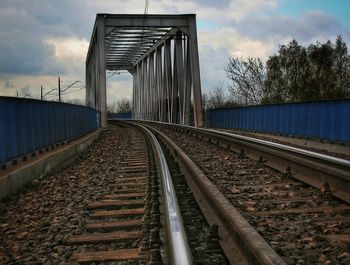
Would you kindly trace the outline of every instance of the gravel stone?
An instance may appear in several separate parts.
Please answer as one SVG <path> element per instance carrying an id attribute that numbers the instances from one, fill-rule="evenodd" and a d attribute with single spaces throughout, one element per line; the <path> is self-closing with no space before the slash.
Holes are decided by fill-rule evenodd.
<path id="1" fill-rule="evenodd" d="M 64 242 L 73 234 L 80 234 L 84 231 L 83 221 L 87 216 L 88 212 L 86 208 L 88 202 L 93 201 L 105 194 L 112 194 L 114 186 L 108 184 L 109 179 L 114 178 L 119 165 L 120 158 L 126 154 L 129 146 L 129 135 L 125 129 L 113 126 L 103 131 L 98 139 L 93 143 L 89 149 L 66 165 L 55 170 L 44 176 L 34 179 L 22 193 L 15 195 L 0 203 L 0 264 L 67 264 L 72 253 L 78 247 L 68 245 Z"/>

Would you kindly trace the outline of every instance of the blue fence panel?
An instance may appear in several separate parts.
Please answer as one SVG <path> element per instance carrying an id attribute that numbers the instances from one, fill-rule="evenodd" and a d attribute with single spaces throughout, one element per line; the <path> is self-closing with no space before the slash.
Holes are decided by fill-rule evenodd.
<path id="1" fill-rule="evenodd" d="M 132 119 L 132 112 L 125 112 L 123 113 L 108 113 L 108 119 Z"/>
<path id="2" fill-rule="evenodd" d="M 224 128 L 253 131 L 267 133 L 316 138 L 339 142 L 350 143 L 350 99 L 336 100 L 295 103 L 253 106 L 234 108 L 225 108 L 210 110 L 208 114 L 210 127 L 217 128 Z"/>
<path id="3" fill-rule="evenodd" d="M 87 134 L 97 128 L 97 115 L 94 109 L 87 107 L 63 103 L 42 101 L 30 99 L 4 97 L 0 97 L 0 164 L 4 163 L 43 148 Z"/>

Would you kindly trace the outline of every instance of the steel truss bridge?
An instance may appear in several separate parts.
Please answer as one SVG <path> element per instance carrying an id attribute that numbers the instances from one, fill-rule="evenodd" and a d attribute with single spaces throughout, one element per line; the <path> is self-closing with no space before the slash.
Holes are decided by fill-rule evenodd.
<path id="1" fill-rule="evenodd" d="M 188 125 L 191 124 L 191 101 L 193 101 L 193 124 L 199 127 L 203 126 L 203 117 L 198 50 L 196 23 L 196 18 L 194 14 L 178 15 L 131 15 L 109 14 L 97 14 L 86 60 L 86 97 L 87 105 L 96 109 L 100 114 L 100 120 L 102 127 L 107 127 L 106 84 L 106 70 L 118 71 L 123 70 L 129 71 L 133 77 L 133 95 L 132 99 L 133 118 L 138 119 L 161 121 Z"/>

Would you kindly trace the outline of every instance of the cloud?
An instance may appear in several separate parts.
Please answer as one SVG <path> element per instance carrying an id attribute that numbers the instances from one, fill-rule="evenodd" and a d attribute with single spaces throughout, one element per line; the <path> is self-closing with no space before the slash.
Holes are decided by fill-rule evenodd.
<path id="1" fill-rule="evenodd" d="M 264 41 L 272 41 L 276 45 L 284 43 L 294 38 L 300 42 L 306 44 L 317 41 L 324 41 L 329 39 L 333 39 L 340 34 L 349 40 L 350 40 L 350 30 L 339 23 L 339 21 L 334 17 L 319 11 L 310 11 L 296 18 L 285 16 L 258 16 L 250 18 L 246 18 L 237 28 L 240 33 L 245 33 L 246 37 L 255 38 Z"/>
<path id="2" fill-rule="evenodd" d="M 175 1 L 167 0 L 165 1 L 154 1 L 156 2 L 153 6 L 151 1 L 152 11 L 155 7 L 155 13 L 167 13 L 171 12 L 176 13 L 197 13 L 197 19 L 209 20 L 219 24 L 225 24 L 230 23 L 234 21 L 239 21 L 253 13 L 257 10 L 266 10 L 277 7 L 277 0 L 220 0 L 216 1 L 206 0 L 192 0 L 194 1 L 181 0 Z"/>
<path id="3" fill-rule="evenodd" d="M 32 97 L 32 93 L 30 89 L 29 85 L 26 85 L 24 86 L 20 89 L 19 96 L 24 97 L 30 97 L 28 98 Z"/>
<path id="4" fill-rule="evenodd" d="M 5 83 L 5 88 L 10 89 L 14 88 L 15 86 L 8 80 L 6 80 Z"/>
<path id="5" fill-rule="evenodd" d="M 54 51 L 52 46 L 45 44 L 39 40 L 33 40 L 28 42 L 28 38 L 20 37 L 13 42 L 8 41 L 4 41 L 0 42 L 0 74 L 22 74 L 35 75 L 46 74 L 65 73 L 65 69 L 63 67 L 53 56 Z"/>
<path id="6" fill-rule="evenodd" d="M 201 45 L 199 50 L 200 66 L 201 77 L 202 91 L 204 93 L 208 93 L 210 89 L 218 85 L 220 81 L 225 80 L 226 76 L 224 69 L 227 66 L 229 54 L 226 49 L 215 49 L 208 45 Z"/>
<path id="7" fill-rule="evenodd" d="M 65 69 L 65 71 L 71 74 L 83 75 L 84 65 L 85 60 L 89 45 L 88 40 L 84 39 L 80 39 L 76 37 L 54 37 L 50 36 L 45 39 L 45 43 L 53 48 L 53 56 L 55 61 L 60 63 Z"/>
<path id="8" fill-rule="evenodd" d="M 265 59 L 267 59 L 269 55 L 274 48 L 274 44 L 268 41 L 264 42 L 257 39 L 246 37 L 235 30 L 231 28 L 220 28 L 222 29 L 201 30 L 198 34 L 199 51 L 202 87 L 203 93 L 208 93 L 210 89 L 218 85 L 222 81 L 226 80 L 226 74 L 224 70 L 229 62 L 229 57 L 259 57 Z"/>
<path id="9" fill-rule="evenodd" d="M 118 101 L 119 100 L 124 98 L 127 99 L 131 99 L 132 97 L 132 78 L 130 74 L 125 74 L 125 78 L 124 76 L 123 79 L 116 79 L 108 80 L 107 78 L 107 104 L 111 104 Z"/>
<path id="10" fill-rule="evenodd" d="M 64 73 L 64 67 L 54 60 L 53 55 L 54 50 L 52 46 L 46 44 L 43 40 L 43 35 L 45 32 L 45 25 L 37 22 L 34 16 L 30 11 L 33 7 L 35 8 L 37 0 L 31 3 L 20 1 L 5 1 L 7 0 L 1 2 L 0 7 L 0 62 L 0 74 L 26 74 L 30 75 L 51 74 L 58 72 Z M 16 5 L 16 2 L 23 2 Z"/>
<path id="11" fill-rule="evenodd" d="M 198 37 L 200 45 L 204 45 L 211 46 L 215 52 L 216 51 L 222 49 L 226 50 L 229 56 L 238 57 L 255 57 L 266 58 L 270 53 L 273 47 L 273 44 L 268 42 L 264 42 L 254 38 L 245 36 L 234 29 L 230 28 L 222 28 L 220 29 L 215 29 L 211 30 L 201 31 Z"/>
<path id="12" fill-rule="evenodd" d="M 57 87 L 57 75 L 61 76 L 62 80 L 85 80 L 85 59 L 91 35 L 96 13 L 143 13 L 144 5 L 138 0 L 106 0 L 102 1 L 90 0 L 0 0 L 0 94 L 12 95 L 15 91 L 27 86 L 35 97 L 40 96 L 40 84 L 48 89 Z M 287 43 L 293 38 L 304 44 L 319 40 L 334 39 L 337 34 L 342 34 L 346 42 L 350 40 L 349 29 L 340 23 L 337 18 L 326 13 L 312 10 L 297 17 L 283 16 L 277 13 L 279 0 L 219 0 L 215 1 L 207 0 L 150 0 L 149 5 L 149 13 L 196 13 L 198 25 L 199 51 L 202 86 L 204 91 L 216 86 L 219 82 L 226 79 L 224 69 L 227 65 L 229 56 L 249 57 L 247 56 L 266 58 L 277 50 L 279 44 Z M 132 79 L 130 75 L 120 75 L 107 80 L 108 89 L 107 93 L 109 102 L 115 101 L 119 98 L 131 98 Z M 86 93 L 82 90 L 65 95 L 63 99 L 72 99 L 76 97 L 84 98 Z"/>

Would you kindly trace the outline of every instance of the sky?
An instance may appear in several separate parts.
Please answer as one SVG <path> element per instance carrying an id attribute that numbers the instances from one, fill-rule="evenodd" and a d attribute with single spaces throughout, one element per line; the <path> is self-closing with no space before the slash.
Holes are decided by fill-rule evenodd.
<path id="1" fill-rule="evenodd" d="M 63 95 L 63 100 L 67 101 L 76 99 L 85 102 L 85 60 L 96 13 L 143 14 L 145 1 L 136 0 L 0 0 L 0 96 L 12 96 L 40 98 L 40 86 L 44 87 L 44 94 L 57 87 L 57 79 L 59 75 L 63 89 L 75 81 L 79 81 Z M 221 83 L 225 86 L 228 82 L 224 69 L 228 63 L 230 57 L 258 57 L 265 61 L 278 50 L 279 45 L 286 44 L 293 39 L 304 45 L 319 41 L 334 40 L 340 33 L 349 46 L 350 40 L 350 1 L 345 0 L 177 0 L 149 0 L 148 14 L 172 14 L 193 13 L 197 14 L 197 24 L 201 77 L 202 91 L 206 94 L 211 89 Z M 111 104 L 123 98 L 132 98 L 132 79 L 129 73 L 121 73 L 107 79 L 107 102 Z M 48 100 L 57 100 L 57 90 L 54 90 L 44 98 Z"/>

